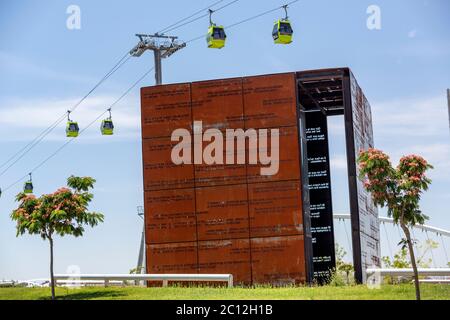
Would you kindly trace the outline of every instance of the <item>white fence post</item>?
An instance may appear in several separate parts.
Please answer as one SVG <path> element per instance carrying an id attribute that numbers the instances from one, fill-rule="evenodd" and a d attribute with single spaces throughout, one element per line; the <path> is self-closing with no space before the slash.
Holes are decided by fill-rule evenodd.
<path id="1" fill-rule="evenodd" d="M 190 282 L 221 282 L 226 283 L 228 287 L 233 287 L 233 274 L 80 274 L 77 281 L 81 284 L 84 283 L 89 283 L 93 284 L 97 282 L 104 283 L 105 288 L 113 283 L 116 284 L 125 284 L 126 281 L 161 281 L 164 287 L 168 286 L 169 281 Z M 55 281 L 61 283 L 67 283 L 73 275 L 67 274 L 57 274 L 55 277 Z"/>
<path id="2" fill-rule="evenodd" d="M 228 282 L 228 286 L 229 288 L 233 287 L 234 283 L 233 282 L 233 276 L 231 273 L 229 276 Z"/>

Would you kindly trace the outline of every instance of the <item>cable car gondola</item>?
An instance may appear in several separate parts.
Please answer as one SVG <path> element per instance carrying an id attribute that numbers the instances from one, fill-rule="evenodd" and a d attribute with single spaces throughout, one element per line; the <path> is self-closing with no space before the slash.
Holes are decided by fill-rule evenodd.
<path id="1" fill-rule="evenodd" d="M 67 111 L 68 115 L 68 119 L 66 127 L 66 136 L 69 137 L 78 137 L 79 131 L 79 127 L 77 122 L 73 121 L 70 119 L 70 115 L 71 111 Z"/>
<path id="2" fill-rule="evenodd" d="M 109 113 L 109 117 L 103 120 L 102 119 L 101 127 L 101 131 L 102 135 L 113 135 L 114 126 L 111 115 L 111 108 L 108 109 Z"/>
<path id="3" fill-rule="evenodd" d="M 288 19 L 287 9 L 287 5 L 283 6 L 284 9 L 286 14 L 284 19 L 280 19 L 276 21 L 273 28 L 272 35 L 275 44 L 290 44 L 292 41 L 293 30 L 290 22 Z"/>
<path id="4" fill-rule="evenodd" d="M 225 46 L 226 36 L 225 31 L 223 26 L 218 26 L 214 23 L 212 21 L 211 16 L 213 12 L 213 10 L 209 9 L 210 23 L 206 39 L 208 46 L 208 48 L 213 48 L 220 49 L 224 47 Z"/>
<path id="5" fill-rule="evenodd" d="M 24 183 L 24 193 L 27 194 L 32 194 L 33 192 L 33 186 L 31 173 L 29 173 L 29 180 Z"/>

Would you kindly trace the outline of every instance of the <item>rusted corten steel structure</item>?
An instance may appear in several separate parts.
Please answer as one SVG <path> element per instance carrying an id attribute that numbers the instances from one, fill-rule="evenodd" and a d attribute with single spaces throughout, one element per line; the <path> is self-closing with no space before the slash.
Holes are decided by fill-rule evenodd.
<path id="1" fill-rule="evenodd" d="M 370 259 L 375 264 L 379 255 L 376 212 L 358 183 L 355 161 L 356 151 L 373 144 L 371 123 L 366 121 L 370 108 L 348 69 L 344 68 L 278 74 L 146 87 L 141 89 L 143 164 L 144 183 L 147 269 L 148 273 L 233 273 L 235 282 L 245 284 L 270 283 L 275 285 L 300 283 L 325 280 L 334 264 L 334 247 L 326 122 L 326 116 L 344 114 L 346 125 L 350 199 L 355 270 L 357 281 L 364 281 L 363 269 Z M 187 129 L 192 136 L 200 134 L 194 126 L 194 121 L 202 121 L 202 131 L 213 128 L 223 132 L 227 129 L 279 129 L 279 170 L 274 176 L 261 175 L 261 164 L 173 164 L 171 157 L 172 148 L 179 142 L 171 141 L 172 132 L 177 129 Z M 366 249 L 368 241 L 375 248 L 371 251 Z M 251 148 L 247 143 L 247 158 Z"/>

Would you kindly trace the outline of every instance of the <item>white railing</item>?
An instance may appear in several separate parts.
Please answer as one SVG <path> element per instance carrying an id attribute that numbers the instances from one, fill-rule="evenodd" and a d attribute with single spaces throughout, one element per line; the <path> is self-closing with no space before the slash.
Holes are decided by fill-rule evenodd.
<path id="1" fill-rule="evenodd" d="M 443 236 L 450 237 L 450 231 L 445 229 L 439 228 L 433 226 L 416 224 L 416 225 L 412 226 L 416 229 L 419 229 L 423 231 L 426 231 L 435 233 Z M 333 218 L 335 219 L 344 220 L 350 220 L 352 215 L 348 214 L 333 214 Z M 394 224 L 394 220 L 392 218 L 386 217 L 379 217 L 379 222 Z"/>
<path id="2" fill-rule="evenodd" d="M 382 276 L 398 276 L 411 277 L 415 275 L 412 268 L 399 269 L 391 268 L 368 268 L 366 271 L 367 275 L 378 274 Z M 450 277 L 450 268 L 418 268 L 419 276 L 435 276 Z"/>
<path id="3" fill-rule="evenodd" d="M 169 281 L 178 282 L 184 281 L 189 282 L 226 282 L 229 287 L 233 287 L 233 274 L 78 274 L 57 274 L 55 277 L 56 284 L 59 281 L 64 281 L 65 284 L 73 280 L 73 283 L 78 283 L 84 281 L 102 281 L 106 287 L 111 281 L 162 281 L 163 286 L 167 286 Z"/>
<path id="4" fill-rule="evenodd" d="M 440 284 L 450 284 L 450 279 L 419 279 L 419 283 L 423 283 Z"/>

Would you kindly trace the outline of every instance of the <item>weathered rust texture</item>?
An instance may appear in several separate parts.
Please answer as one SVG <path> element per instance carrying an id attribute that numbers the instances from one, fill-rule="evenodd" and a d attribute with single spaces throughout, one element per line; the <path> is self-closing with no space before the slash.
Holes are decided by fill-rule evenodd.
<path id="1" fill-rule="evenodd" d="M 295 77 L 294 73 L 280 74 L 250 77 L 243 78 L 245 126 L 247 128 L 268 128 L 284 126 L 296 126 L 296 100 Z"/>
<path id="2" fill-rule="evenodd" d="M 196 188 L 196 201 L 198 236 L 198 240 L 227 239 L 249 237 L 248 210 L 247 189 L 247 185 L 238 185 L 215 187 Z"/>
<path id="3" fill-rule="evenodd" d="M 151 191 L 145 192 L 145 207 L 148 213 L 145 220 L 146 224 L 146 244 L 159 243 L 178 242 L 193 241 L 197 241 L 196 228 L 195 197 L 195 189 L 176 189 L 174 190 Z"/>
<path id="4" fill-rule="evenodd" d="M 264 76 L 207 81 L 185 84 L 151 87 L 142 89 L 143 149 L 147 254 L 147 273 L 232 273 L 236 284 L 271 283 L 277 285 L 305 282 L 305 268 L 299 158 L 295 84 L 294 73 Z M 261 176 L 260 167 L 268 165 L 236 163 L 241 154 L 248 163 L 250 145 L 247 141 L 240 150 L 235 139 L 233 150 L 226 150 L 226 129 L 250 129 L 261 129 L 266 128 L 279 129 L 280 151 L 279 172 L 272 176 Z M 174 165 L 171 159 L 171 151 L 176 142 L 171 142 L 172 131 L 178 128 L 188 129 L 192 134 L 192 148 L 195 135 L 212 128 L 219 129 L 223 134 L 224 164 Z M 202 121 L 202 131 L 192 127 L 194 121 Z M 233 155 L 234 164 L 226 164 L 227 152 Z M 203 142 L 202 152 L 209 143 Z M 271 149 L 269 129 L 268 144 Z"/>
<path id="5" fill-rule="evenodd" d="M 197 242 L 186 242 L 184 243 L 162 244 L 147 245 L 147 273 L 197 273 L 198 264 L 197 263 Z"/>
<path id="6" fill-rule="evenodd" d="M 251 238 L 251 245 L 252 265 L 253 283 L 269 283 L 275 285 L 283 285 L 303 283 L 306 279 L 304 249 L 304 242 L 302 234 L 297 236 L 270 237 L 266 238 Z"/>
<path id="7" fill-rule="evenodd" d="M 230 151 L 225 148 L 227 141 L 231 141 L 234 139 L 227 139 L 224 134 L 223 143 L 224 148 L 223 155 L 223 164 L 205 164 L 207 163 L 197 164 L 194 166 L 195 174 L 195 183 L 197 187 L 202 187 L 219 185 L 238 184 L 246 183 L 246 168 L 245 161 L 242 163 L 238 163 L 237 158 L 237 154 L 244 154 L 244 160 L 245 158 L 245 149 L 237 149 L 237 142 L 235 138 L 234 141 L 235 149 Z M 234 164 L 230 164 L 226 162 L 227 152 L 233 155 Z M 208 142 L 203 142 L 203 149 L 210 143 Z"/>
<path id="8" fill-rule="evenodd" d="M 169 136 L 164 138 L 144 139 L 143 142 L 144 179 L 144 188 L 146 191 L 153 190 L 183 188 L 189 188 L 194 187 L 194 178 L 193 165 L 177 165 L 172 162 L 171 155 L 172 148 L 178 143 L 176 142 L 172 142 Z"/>
<path id="9" fill-rule="evenodd" d="M 190 83 L 184 84 L 174 84 L 161 86 L 147 87 L 141 89 L 141 106 L 142 138 L 148 138 L 170 136 L 175 129 L 182 128 L 192 130 L 191 100 L 190 91 Z"/>
<path id="10" fill-rule="evenodd" d="M 199 254 L 199 273 L 232 273 L 235 283 L 244 284 L 251 284 L 251 271 L 250 256 L 249 239 L 231 239 L 229 240 L 207 241 L 200 241 L 198 246 Z"/>
<path id="11" fill-rule="evenodd" d="M 203 130 L 214 128 L 221 130 L 236 128 L 244 128 L 243 111 L 242 86 L 242 78 L 229 79 L 197 82 L 192 83 L 192 109 L 193 121 L 203 121 Z"/>
<path id="12" fill-rule="evenodd" d="M 279 170 L 277 174 L 273 175 L 261 175 L 261 167 L 269 167 L 269 165 L 262 165 L 261 163 L 253 164 L 247 164 L 247 177 L 249 183 L 268 181 L 278 181 L 300 179 L 299 153 L 298 144 L 298 134 L 297 127 L 279 127 Z M 251 153 L 267 152 L 267 149 L 260 147 L 261 140 L 258 140 L 258 150 L 256 150 L 249 145 L 248 150 L 248 155 Z M 267 147 L 269 151 L 272 149 L 270 135 L 270 131 L 268 131 Z"/>
<path id="13" fill-rule="evenodd" d="M 303 234 L 302 208 L 300 182 L 296 180 L 290 181 L 251 184 L 249 184 L 250 220 L 250 233 L 251 237 L 281 236 L 292 235 L 299 235 Z"/>

